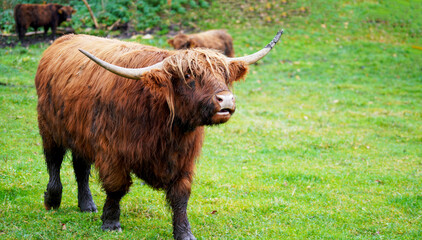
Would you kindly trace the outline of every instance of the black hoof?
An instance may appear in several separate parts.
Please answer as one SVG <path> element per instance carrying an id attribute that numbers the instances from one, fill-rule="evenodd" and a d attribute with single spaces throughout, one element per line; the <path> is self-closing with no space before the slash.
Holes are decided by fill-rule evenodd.
<path id="1" fill-rule="evenodd" d="M 175 234 L 174 237 L 175 240 L 196 240 L 195 236 L 190 232 L 185 233 Z"/>
<path id="2" fill-rule="evenodd" d="M 54 193 L 47 191 L 44 194 L 44 205 L 46 210 L 57 209 L 60 207 L 61 201 L 61 192 L 57 193 Z"/>
<path id="3" fill-rule="evenodd" d="M 102 228 L 103 231 L 113 231 L 122 232 L 121 226 L 119 222 L 117 221 L 115 222 L 104 222 L 101 228 Z"/>
<path id="4" fill-rule="evenodd" d="M 91 202 L 84 203 L 79 205 L 80 211 L 83 212 L 97 212 L 97 208 L 94 202 L 91 201 Z"/>

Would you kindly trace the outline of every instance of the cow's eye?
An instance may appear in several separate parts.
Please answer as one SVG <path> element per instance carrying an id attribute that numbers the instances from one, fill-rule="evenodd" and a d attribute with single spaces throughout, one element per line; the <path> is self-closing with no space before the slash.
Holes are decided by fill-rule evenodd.
<path id="1" fill-rule="evenodd" d="M 186 74 L 185 77 L 185 79 L 190 79 L 191 75 L 190 74 Z"/>

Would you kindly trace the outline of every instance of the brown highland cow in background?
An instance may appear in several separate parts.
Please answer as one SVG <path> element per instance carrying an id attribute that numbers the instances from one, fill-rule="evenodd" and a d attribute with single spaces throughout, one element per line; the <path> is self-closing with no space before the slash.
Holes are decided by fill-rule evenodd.
<path id="1" fill-rule="evenodd" d="M 212 125 L 227 122 L 235 111 L 235 100 L 230 88 L 233 82 L 245 77 L 249 65 L 264 57 L 274 46 L 282 34 L 281 30 L 269 45 L 258 52 L 248 56 L 239 58 L 229 58 L 216 51 L 208 49 L 198 49 L 171 51 L 134 43 L 83 35 L 66 35 L 58 39 L 44 52 L 39 64 L 35 79 L 35 84 L 38 96 L 38 120 L 49 177 L 44 203 L 46 209 L 56 208 L 60 206 L 62 194 L 62 184 L 60 180 L 60 169 L 66 150 L 71 149 L 75 174 L 78 186 L 78 205 L 81 211 L 92 212 L 97 210 L 89 188 L 89 179 L 91 164 L 95 165 L 107 195 L 102 214 L 102 230 L 121 230 L 120 220 L 120 200 L 128 191 L 132 183 L 131 174 L 135 175 L 155 189 L 165 190 L 167 200 L 173 212 L 173 234 L 175 239 L 195 239 L 191 231 L 187 215 L 187 205 L 191 190 L 195 162 L 201 151 L 204 135 L 204 125 Z M 103 60 L 97 58 L 82 49 L 88 50 Z"/>
<path id="2" fill-rule="evenodd" d="M 55 39 L 56 29 L 62 22 L 71 20 L 72 14 L 76 12 L 72 7 L 68 6 L 64 6 L 57 4 L 17 4 L 14 9 L 14 15 L 16 26 L 16 31 L 18 35 L 20 41 L 22 42 L 26 32 L 29 27 L 33 27 L 36 32 L 39 27 L 44 27 L 44 38 L 46 38 L 49 27 L 52 31 L 52 38 Z"/>
<path id="3" fill-rule="evenodd" d="M 215 49 L 220 51 L 224 54 L 229 57 L 234 57 L 233 41 L 231 36 L 224 30 L 211 30 L 195 34 L 190 34 L 188 35 L 180 33 L 176 35 L 173 39 L 169 39 L 168 42 L 171 45 L 176 49 L 202 48 L 206 48 Z"/>

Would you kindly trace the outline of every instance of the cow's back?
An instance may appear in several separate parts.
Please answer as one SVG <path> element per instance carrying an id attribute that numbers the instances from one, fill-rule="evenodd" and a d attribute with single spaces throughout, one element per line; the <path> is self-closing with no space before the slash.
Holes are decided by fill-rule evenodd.
<path id="1" fill-rule="evenodd" d="M 110 85 L 109 82 L 113 82 L 117 78 L 127 82 L 128 80 L 118 76 L 100 67 L 95 63 L 84 56 L 78 49 L 83 49 L 92 53 L 103 60 L 123 67 L 136 68 L 148 66 L 161 61 L 170 54 L 168 51 L 149 46 L 116 40 L 95 37 L 87 35 L 78 35 L 70 34 L 58 38 L 51 46 L 47 48 L 43 54 L 38 67 L 35 83 L 38 91 L 47 82 L 58 89 L 64 89 L 66 84 L 79 85 L 83 86 L 88 83 L 102 85 Z M 60 64 L 56 64 L 59 60 Z"/>
<path id="2" fill-rule="evenodd" d="M 233 48 L 232 37 L 224 30 L 211 30 L 204 32 L 192 35 L 192 37 L 196 39 L 200 44 L 200 47 L 202 47 L 220 50 L 221 51 L 226 55 L 230 57 L 234 57 L 234 52 Z"/>

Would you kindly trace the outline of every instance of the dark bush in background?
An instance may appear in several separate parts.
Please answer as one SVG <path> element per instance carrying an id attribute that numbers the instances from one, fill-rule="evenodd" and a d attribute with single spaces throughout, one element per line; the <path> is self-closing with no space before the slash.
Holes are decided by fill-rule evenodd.
<path id="1" fill-rule="evenodd" d="M 144 30 L 150 28 L 157 28 L 158 25 L 161 33 L 167 33 L 170 24 L 165 18 L 172 14 L 182 14 L 192 9 L 209 6 L 209 0 L 172 0 L 170 7 L 167 3 L 167 0 L 117 0 L 87 0 L 92 9 L 99 25 L 102 29 L 119 21 L 120 25 L 129 23 L 134 30 Z M 14 32 L 13 7 L 19 3 L 59 3 L 65 5 L 70 5 L 78 11 L 74 16 L 71 24 L 74 29 L 78 32 L 84 28 L 93 28 L 94 24 L 84 3 L 80 0 L 0 0 L 0 31 L 7 33 Z"/>

